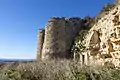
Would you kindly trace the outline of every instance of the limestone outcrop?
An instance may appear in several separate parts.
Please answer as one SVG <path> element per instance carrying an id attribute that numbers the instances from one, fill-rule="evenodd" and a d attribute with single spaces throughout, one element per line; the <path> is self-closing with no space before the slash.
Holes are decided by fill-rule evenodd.
<path id="1" fill-rule="evenodd" d="M 110 62 L 114 64 L 116 66 L 120 66 L 120 5 L 117 5 L 117 6 L 113 8 L 115 9 L 110 10 L 108 14 L 104 16 L 100 19 L 98 21 L 90 30 L 87 35 L 84 41 L 86 43 L 85 46 L 89 49 L 83 54 L 88 54 L 89 56 L 89 60 L 87 61 L 92 62 L 98 61 L 99 64 L 104 64 L 106 62 Z"/>
<path id="2" fill-rule="evenodd" d="M 115 4 L 116 3 L 118 6 L 120 4 L 120 0 L 116 0 Z"/>

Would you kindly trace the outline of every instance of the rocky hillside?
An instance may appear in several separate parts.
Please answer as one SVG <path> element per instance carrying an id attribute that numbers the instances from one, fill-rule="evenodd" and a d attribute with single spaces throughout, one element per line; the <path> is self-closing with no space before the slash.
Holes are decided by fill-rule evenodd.
<path id="1" fill-rule="evenodd" d="M 117 5 L 113 7 L 108 11 L 107 10 L 107 14 L 100 18 L 99 19 L 88 32 L 86 36 L 83 38 L 85 38 L 82 43 L 81 42 L 81 40 L 79 40 L 76 44 L 76 48 L 77 46 L 80 50 L 81 48 L 79 48 L 79 44 L 83 44 L 85 45 L 83 46 L 82 46 L 85 51 L 84 52 L 80 52 L 80 51 L 79 49 L 78 53 L 81 53 L 80 55 L 81 59 L 82 57 L 81 62 L 88 64 L 88 63 L 92 63 L 97 62 L 97 63 L 102 65 L 103 64 L 114 64 L 116 66 L 120 66 L 120 5 Z M 76 54 L 77 54 L 77 53 L 73 53 Z"/>

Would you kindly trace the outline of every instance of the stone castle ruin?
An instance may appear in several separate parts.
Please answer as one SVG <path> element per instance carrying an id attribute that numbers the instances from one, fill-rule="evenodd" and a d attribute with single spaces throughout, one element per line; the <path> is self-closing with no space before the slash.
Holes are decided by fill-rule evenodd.
<path id="1" fill-rule="evenodd" d="M 67 58 L 65 59 L 71 58 L 70 50 L 72 46 L 74 38 L 75 38 L 77 34 L 81 29 L 85 28 L 81 19 L 76 17 L 72 18 L 67 18 L 69 19 L 62 17 L 64 18 L 60 18 L 55 17 L 51 18 L 48 22 L 48 23 L 45 28 L 45 30 L 39 30 L 38 37 L 38 46 L 37 55 L 37 59 L 45 59 L 60 58 Z"/>
<path id="2" fill-rule="evenodd" d="M 75 46 L 80 49 L 79 45 L 80 43 L 84 43 L 85 48 L 86 48 L 84 52 L 79 52 L 78 50 L 79 55 L 79 59 L 82 64 L 90 64 L 95 63 L 101 65 L 108 63 L 112 64 L 116 66 L 120 66 L 120 4 L 120 0 L 116 0 L 116 5 L 110 10 L 109 8 L 109 12 L 107 9 L 107 14 L 99 18 L 96 23 L 94 23 L 91 29 L 90 29 L 82 42 L 79 41 L 75 43 Z M 75 51 L 72 55 L 71 52 L 70 52 L 73 45 L 74 40 L 80 31 L 85 29 L 89 26 L 84 26 L 89 22 L 84 22 L 83 19 L 75 17 L 73 18 L 62 18 L 55 17 L 51 18 L 45 28 L 45 30 L 40 29 L 38 33 L 38 45 L 37 56 L 37 60 L 51 59 L 56 58 L 63 58 L 68 59 L 72 57 L 76 58 L 73 56 L 77 54 L 76 53 Z"/>

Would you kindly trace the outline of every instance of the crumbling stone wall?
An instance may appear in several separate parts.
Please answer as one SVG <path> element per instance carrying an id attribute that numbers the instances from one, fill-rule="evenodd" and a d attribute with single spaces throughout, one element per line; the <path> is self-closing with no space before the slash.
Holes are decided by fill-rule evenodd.
<path id="1" fill-rule="evenodd" d="M 61 17 L 63 18 L 56 17 L 54 17 L 49 20 L 47 25 L 45 26 L 45 34 L 43 34 L 44 31 L 40 31 L 39 33 L 39 37 L 37 38 L 39 38 L 38 47 L 38 53 L 37 51 L 38 55 L 37 54 L 38 58 L 40 58 L 44 60 L 45 59 L 61 58 L 71 58 L 71 56 L 70 51 L 73 44 L 74 39 L 78 33 L 81 29 L 86 28 L 82 26 L 85 24 L 83 24 L 82 19 L 75 17 L 71 18 L 67 18 Z M 44 35 L 44 39 L 43 37 Z"/>
<path id="2" fill-rule="evenodd" d="M 38 41 L 37 54 L 37 60 L 40 60 L 42 57 L 42 53 L 43 45 L 44 41 L 45 31 L 44 29 L 40 29 L 38 32 Z"/>
<path id="3" fill-rule="evenodd" d="M 71 57 L 70 52 L 71 47 L 74 39 L 80 29 L 82 29 L 82 22 L 80 18 L 71 18 L 67 19 L 63 17 L 64 18 L 57 18 L 53 17 L 55 18 L 51 18 L 46 26 L 45 31 L 45 37 L 43 45 L 42 54 L 42 59 L 46 59 L 61 58 L 69 58 Z"/>

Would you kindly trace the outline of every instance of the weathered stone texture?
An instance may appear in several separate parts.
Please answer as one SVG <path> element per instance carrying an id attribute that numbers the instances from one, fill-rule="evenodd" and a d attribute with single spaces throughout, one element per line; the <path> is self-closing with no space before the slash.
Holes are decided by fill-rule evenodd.
<path id="1" fill-rule="evenodd" d="M 68 18 L 70 19 L 62 18 L 51 18 L 46 26 L 45 31 L 45 37 L 43 46 L 42 55 L 42 59 L 60 58 L 70 58 L 70 50 L 74 39 L 78 32 L 81 28 L 81 25 L 82 23 L 80 18 Z"/>
<path id="2" fill-rule="evenodd" d="M 99 19 L 89 31 L 84 40 L 83 43 L 85 43 L 86 51 L 81 53 L 79 56 L 82 63 L 83 64 L 89 64 L 96 63 L 100 65 L 108 63 L 111 63 L 115 65 L 116 66 L 120 66 L 120 5 L 116 5 L 112 10 L 108 11 L 108 13 Z M 83 29 L 85 24 L 80 18 L 67 18 L 69 19 L 64 18 L 54 17 L 55 18 L 51 18 L 45 28 L 45 32 L 40 30 L 39 35 L 38 52 L 38 58 L 45 60 L 44 59 L 63 58 L 70 58 L 70 50 L 73 44 L 74 39 L 79 31 Z M 79 46 L 79 44 L 77 45 L 77 42 L 76 45 L 77 46 Z M 79 43 L 79 40 L 78 42 Z"/>
<path id="3" fill-rule="evenodd" d="M 119 5 L 120 4 L 120 0 L 116 0 L 116 4 Z"/>
<path id="4" fill-rule="evenodd" d="M 38 45 L 37 58 L 40 59 L 49 59 L 53 58 L 51 59 L 56 58 L 70 58 L 71 56 L 70 52 L 73 42 L 73 41 L 77 34 L 83 27 L 83 23 L 81 19 L 76 17 L 72 18 L 64 18 L 55 17 L 51 18 L 48 22 L 48 23 L 45 28 L 45 32 L 44 34 L 44 30 L 39 30 L 38 41 Z"/>
<path id="5" fill-rule="evenodd" d="M 99 62 L 104 63 L 108 61 L 108 62 L 112 62 L 115 66 L 120 66 L 120 5 L 117 6 L 112 10 L 108 12 L 110 13 L 106 15 L 99 20 L 91 29 L 86 37 L 85 41 L 86 43 L 86 47 L 88 47 L 89 48 L 88 53 L 90 55 L 89 59 L 91 59 L 88 61 L 92 62 L 94 60 L 95 62 L 95 60 Z M 91 54 L 95 54 L 96 55 L 91 55 Z M 98 34 L 99 32 L 99 36 Z M 91 47 L 92 45 L 92 49 Z"/>
<path id="6" fill-rule="evenodd" d="M 38 41 L 37 54 L 37 60 L 40 60 L 42 56 L 42 50 L 44 41 L 45 31 L 44 29 L 40 29 L 38 32 Z"/>

